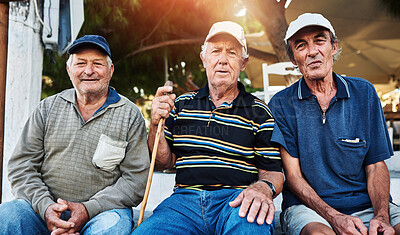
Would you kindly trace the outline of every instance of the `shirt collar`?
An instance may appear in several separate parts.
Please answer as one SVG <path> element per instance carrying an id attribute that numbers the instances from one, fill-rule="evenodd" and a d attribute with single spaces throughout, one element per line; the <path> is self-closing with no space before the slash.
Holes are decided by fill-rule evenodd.
<path id="1" fill-rule="evenodd" d="M 238 96 L 234 99 L 233 104 L 233 105 L 238 106 L 247 107 L 245 106 L 250 106 L 254 103 L 254 99 L 253 98 L 250 94 L 245 91 L 245 89 L 244 85 L 240 82 L 238 81 L 237 85 L 239 90 L 239 92 Z M 203 88 L 199 89 L 197 94 L 195 98 L 200 98 L 198 99 L 204 98 L 209 96 L 209 90 L 208 83 L 206 83 L 206 84 Z"/>
<path id="2" fill-rule="evenodd" d="M 95 113 L 99 112 L 100 111 L 108 106 L 112 104 L 114 104 L 121 100 L 121 98 L 114 88 L 110 87 L 109 88 L 107 98 L 105 102 Z M 62 93 L 61 96 L 62 97 L 66 100 L 74 104 L 77 104 L 75 90 L 74 88 L 71 88 Z"/>
<path id="3" fill-rule="evenodd" d="M 109 87 L 109 90 L 107 98 L 105 102 L 93 115 L 94 115 L 105 108 L 111 104 L 117 103 L 121 98 L 115 90 L 114 88 Z"/>
<path id="4" fill-rule="evenodd" d="M 346 80 L 341 76 L 335 73 L 333 73 L 333 77 L 334 81 L 336 81 L 337 88 L 337 92 L 336 97 L 339 98 L 350 98 L 350 94 L 348 84 Z M 301 100 L 306 99 L 313 96 L 304 79 L 304 77 L 302 77 L 299 82 L 298 89 L 298 98 Z"/>

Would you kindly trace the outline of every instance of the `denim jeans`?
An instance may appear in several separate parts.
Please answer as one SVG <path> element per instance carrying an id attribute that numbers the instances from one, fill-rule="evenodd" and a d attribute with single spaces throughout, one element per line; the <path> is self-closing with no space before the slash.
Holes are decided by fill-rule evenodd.
<path id="1" fill-rule="evenodd" d="M 19 234 L 50 234 L 46 224 L 39 215 L 35 213 L 29 203 L 21 199 L 17 199 L 12 201 L 0 204 L 0 235 Z M 86 235 L 93 234 L 130 234 L 133 226 L 132 221 L 132 211 L 129 207 L 128 209 L 115 209 L 103 212 L 94 217 L 84 226 L 80 232 L 80 234 Z M 63 213 L 62 218 L 67 220 L 69 217 L 69 210 Z"/>
<path id="2" fill-rule="evenodd" d="M 275 233 L 273 224 L 269 225 L 265 223 L 259 226 L 256 222 L 250 224 L 246 218 L 239 217 L 239 207 L 233 208 L 229 206 L 229 202 L 234 200 L 242 190 L 230 189 L 224 189 L 213 191 L 201 191 L 186 189 L 177 189 L 170 197 L 166 199 L 156 208 L 151 216 L 134 230 L 132 234 L 149 234 L 153 235 L 160 234 L 180 234 L 184 235 L 191 234 L 262 234 L 266 235 Z"/>

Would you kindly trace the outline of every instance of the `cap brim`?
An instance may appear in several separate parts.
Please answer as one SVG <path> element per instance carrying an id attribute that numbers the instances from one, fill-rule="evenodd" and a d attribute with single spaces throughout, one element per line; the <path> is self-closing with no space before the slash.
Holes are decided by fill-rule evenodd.
<path id="1" fill-rule="evenodd" d="M 111 57 L 111 56 L 107 50 L 100 44 L 90 41 L 83 41 L 71 46 L 67 51 L 68 54 L 70 55 L 74 53 L 76 51 L 85 46 L 91 46 L 99 49 L 107 55 Z"/>

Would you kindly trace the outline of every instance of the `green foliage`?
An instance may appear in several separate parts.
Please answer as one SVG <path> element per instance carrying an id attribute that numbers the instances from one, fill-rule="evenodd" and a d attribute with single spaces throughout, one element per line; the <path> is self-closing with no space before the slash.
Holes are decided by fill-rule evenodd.
<path id="1" fill-rule="evenodd" d="M 187 81 L 191 81 L 199 87 L 204 86 L 207 80 L 199 55 L 201 43 L 167 46 L 141 52 L 129 57 L 127 55 L 141 48 L 171 40 L 188 39 L 204 39 L 210 27 L 214 22 L 222 20 L 232 20 L 247 26 L 246 31 L 259 31 L 262 27 L 248 15 L 244 17 L 237 17 L 233 15 L 243 7 L 238 0 L 205 0 L 201 1 L 189 0 L 85 0 L 85 21 L 78 37 L 88 34 L 98 34 L 104 36 L 110 44 L 115 70 L 111 84 L 117 91 L 131 99 L 140 102 L 143 92 L 145 96 L 154 94 L 157 88 L 164 83 L 164 58 L 166 54 L 168 61 L 168 78 L 178 85 L 177 95 L 191 89 Z M 43 85 L 43 97 L 53 94 L 71 86 L 65 67 L 66 55 L 60 56 L 55 55 L 56 65 L 51 64 L 47 54 L 44 60 L 44 75 L 49 77 Z M 48 83 L 49 79 L 53 83 Z"/>

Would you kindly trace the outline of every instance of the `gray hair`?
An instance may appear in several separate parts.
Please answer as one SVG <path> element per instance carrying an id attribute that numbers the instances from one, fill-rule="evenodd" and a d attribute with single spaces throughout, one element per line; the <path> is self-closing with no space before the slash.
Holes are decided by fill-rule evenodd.
<path id="1" fill-rule="evenodd" d="M 340 40 L 330 31 L 329 30 L 330 36 L 330 40 L 332 47 L 334 43 L 337 43 L 338 45 L 337 53 L 334 55 L 333 56 L 333 62 L 339 61 L 338 60 L 342 51 L 342 49 L 339 45 Z M 288 39 L 286 45 L 285 43 L 286 47 L 287 54 L 291 60 L 294 60 L 294 55 L 291 47 L 290 40 L 291 39 Z"/>
<path id="2" fill-rule="evenodd" d="M 201 47 L 201 53 L 203 57 L 204 59 L 205 57 L 206 50 L 207 48 L 208 42 L 205 42 Z M 244 60 L 248 58 L 249 56 L 249 55 L 246 51 L 244 47 L 242 45 L 242 59 Z"/>
<path id="3" fill-rule="evenodd" d="M 69 67 L 71 67 L 72 62 L 72 58 L 74 54 L 71 54 L 66 62 L 66 65 Z M 106 54 L 106 58 L 108 65 L 109 70 L 112 64 L 113 64 L 111 58 L 107 55 Z"/>

